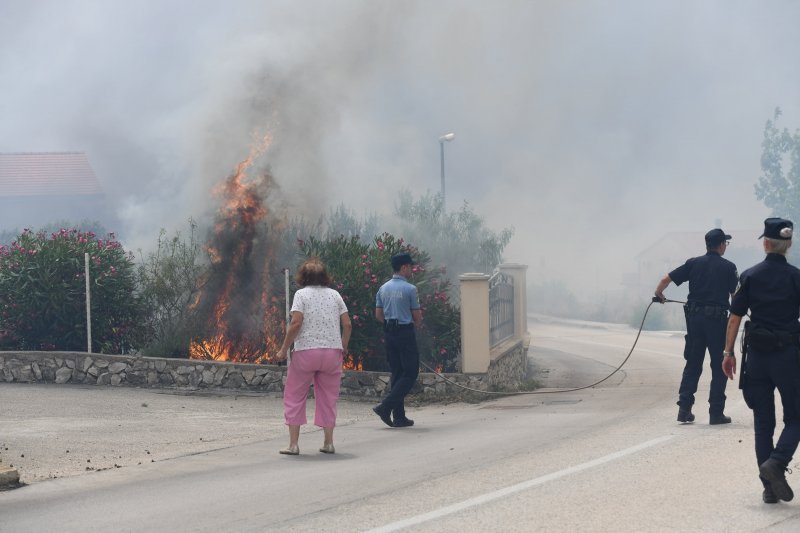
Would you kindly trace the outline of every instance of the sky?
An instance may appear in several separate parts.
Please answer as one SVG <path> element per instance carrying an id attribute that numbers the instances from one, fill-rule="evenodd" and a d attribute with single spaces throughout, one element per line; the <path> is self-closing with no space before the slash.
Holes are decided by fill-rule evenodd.
<path id="1" fill-rule="evenodd" d="M 80 151 L 87 154 L 119 218 L 118 233 L 129 250 L 154 244 L 160 228 L 183 229 L 189 216 L 201 220 L 215 210 L 212 190 L 265 134 L 273 139 L 258 165 L 269 168 L 292 212 L 313 217 L 343 203 L 358 213 L 391 213 L 400 188 L 420 193 L 440 191 L 440 136 L 453 131 L 456 139 L 444 145 L 448 208 L 468 203 L 494 229 L 513 227 L 515 234 L 504 255 L 508 262 L 528 264 L 528 282 L 561 281 L 577 293 L 619 288 L 623 273 L 636 269 L 636 255 L 670 231 L 708 231 L 719 219 L 726 231 L 759 229 L 769 212 L 754 196 L 765 122 L 781 107 L 780 127 L 800 128 L 800 72 L 798 68 L 800 4 L 794 1 L 680 0 L 455 1 L 155 0 L 1 0 L 0 5 L 0 152 Z"/>

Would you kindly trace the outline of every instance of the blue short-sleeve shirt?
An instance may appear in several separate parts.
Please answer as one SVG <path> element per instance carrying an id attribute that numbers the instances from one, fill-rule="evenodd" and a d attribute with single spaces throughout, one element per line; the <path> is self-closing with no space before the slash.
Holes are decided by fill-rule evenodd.
<path id="1" fill-rule="evenodd" d="M 382 308 L 385 320 L 396 320 L 401 324 L 408 324 L 413 323 L 412 310 L 420 309 L 417 288 L 406 280 L 403 276 L 398 275 L 394 275 L 392 279 L 383 284 L 378 291 L 376 298 L 376 308 Z"/>

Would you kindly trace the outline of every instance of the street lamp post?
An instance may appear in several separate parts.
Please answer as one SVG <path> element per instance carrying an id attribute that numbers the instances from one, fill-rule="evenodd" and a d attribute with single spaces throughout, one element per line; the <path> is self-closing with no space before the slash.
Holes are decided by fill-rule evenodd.
<path id="1" fill-rule="evenodd" d="M 445 174 L 444 151 L 444 143 L 451 141 L 455 138 L 455 134 L 451 132 L 444 135 L 439 138 L 440 148 L 440 156 L 441 178 L 442 209 L 445 210 L 445 198 L 446 200 L 445 191 Z"/>

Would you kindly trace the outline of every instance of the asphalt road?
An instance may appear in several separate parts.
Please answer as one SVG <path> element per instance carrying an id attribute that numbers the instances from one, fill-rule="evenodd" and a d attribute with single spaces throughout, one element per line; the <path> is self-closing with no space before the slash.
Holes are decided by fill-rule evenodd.
<path id="1" fill-rule="evenodd" d="M 709 427 L 705 410 L 709 376 L 703 375 L 694 425 L 677 425 L 675 399 L 682 363 L 682 333 L 646 333 L 624 370 L 596 388 L 574 392 L 503 397 L 475 405 L 457 404 L 418 407 L 408 412 L 417 422 L 413 428 L 387 429 L 369 410 L 370 404 L 343 402 L 334 456 L 316 453 L 322 435 L 314 429 L 302 435 L 300 457 L 279 456 L 276 450 L 285 444 L 278 399 L 175 396 L 142 391 L 123 411 L 108 398 L 120 389 L 100 389 L 109 407 L 71 396 L 60 404 L 88 401 L 74 412 L 98 417 L 83 439 L 91 449 L 94 433 L 121 432 L 141 447 L 156 439 L 173 444 L 200 442 L 181 433 L 195 424 L 219 448 L 212 451 L 171 449 L 172 456 L 129 464 L 31 483 L 21 489 L 0 493 L 0 531 L 393 531 L 401 529 L 427 531 L 800 531 L 800 504 L 763 505 L 752 447 L 752 421 L 737 389 L 729 387 L 729 408 L 734 424 Z M 549 387 L 581 386 L 604 376 L 624 358 L 636 333 L 630 327 L 538 319 L 529 325 L 533 336 L 531 359 L 542 385 Z M 47 389 L 48 404 L 38 406 L 44 419 L 59 395 L 95 392 L 54 386 Z M 0 386 L 2 428 L 8 427 L 7 401 L 25 388 Z M 49 423 L 17 417 L 15 423 L 41 432 Z M 1 439 L 21 442 L 20 429 Z M 183 415 L 187 412 L 203 413 L 198 420 Z M 152 416 L 155 410 L 169 412 L 169 417 Z M 145 433 L 143 426 L 163 424 Z M 232 440 L 216 438 L 216 429 Z M 237 419 L 239 407 L 249 414 Z"/>

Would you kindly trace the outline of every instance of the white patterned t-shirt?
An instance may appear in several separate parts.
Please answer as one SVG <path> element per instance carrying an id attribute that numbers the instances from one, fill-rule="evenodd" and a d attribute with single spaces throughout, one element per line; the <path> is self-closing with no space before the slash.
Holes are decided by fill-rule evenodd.
<path id="1" fill-rule="evenodd" d="M 340 316 L 348 312 L 346 305 L 338 292 L 331 288 L 319 286 L 308 286 L 300 289 L 295 293 L 291 309 L 292 313 L 296 311 L 303 314 L 303 322 L 299 333 L 294 343 L 295 351 L 319 348 L 331 348 L 342 349 L 342 343 L 340 325 Z"/>

